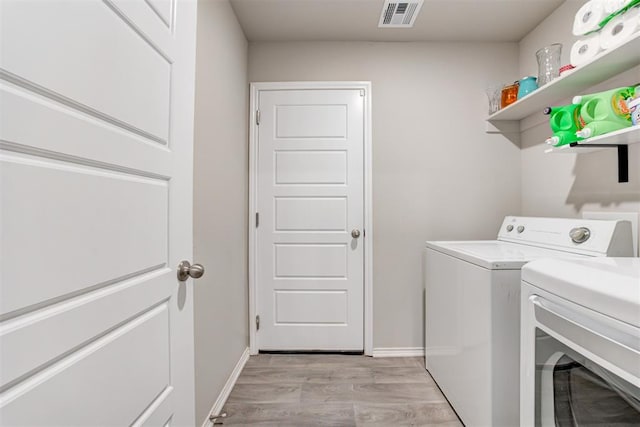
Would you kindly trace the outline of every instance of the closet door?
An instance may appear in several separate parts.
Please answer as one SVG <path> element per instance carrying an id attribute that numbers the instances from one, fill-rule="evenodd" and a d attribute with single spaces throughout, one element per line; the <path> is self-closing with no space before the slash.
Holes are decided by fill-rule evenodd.
<path id="1" fill-rule="evenodd" d="M 257 338 L 259 350 L 363 350 L 364 264 L 364 188 L 364 94 L 360 89 L 339 90 L 264 90 L 259 92 L 258 161 L 257 203 L 260 219 L 257 235 L 257 305 L 260 322 Z"/>

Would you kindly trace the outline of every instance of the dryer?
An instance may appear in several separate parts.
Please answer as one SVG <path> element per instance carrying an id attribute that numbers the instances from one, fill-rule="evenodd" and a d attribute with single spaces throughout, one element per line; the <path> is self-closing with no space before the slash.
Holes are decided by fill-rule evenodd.
<path id="1" fill-rule="evenodd" d="M 521 217 L 507 216 L 499 230 L 497 240 L 481 241 L 449 241 L 427 242 L 424 257 L 425 303 L 425 363 L 428 370 L 466 426 L 513 426 L 519 424 L 520 269 L 528 262 L 540 258 L 583 258 L 613 256 L 623 257 L 632 256 L 632 240 L 631 225 L 628 221 Z"/>
<path id="2" fill-rule="evenodd" d="M 640 425 L 640 258 L 599 258 L 580 260 L 565 260 L 543 259 L 528 264 L 522 269 L 521 363 L 520 426 L 553 426 Z"/>

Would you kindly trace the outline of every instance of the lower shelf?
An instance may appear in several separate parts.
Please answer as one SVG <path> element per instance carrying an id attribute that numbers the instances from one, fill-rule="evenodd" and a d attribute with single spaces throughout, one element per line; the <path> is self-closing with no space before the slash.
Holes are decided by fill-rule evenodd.
<path id="1" fill-rule="evenodd" d="M 586 153 L 614 148 L 617 149 L 618 159 L 618 183 L 625 183 L 629 181 L 628 174 L 629 165 L 628 156 L 628 144 L 640 143 L 640 125 L 628 128 L 575 143 L 573 143 L 559 147 L 552 147 L 546 150 L 545 153 L 562 153 L 571 154 Z"/>
<path id="2" fill-rule="evenodd" d="M 636 125 L 631 127 L 581 141 L 575 145 L 566 145 L 559 147 L 550 147 L 545 150 L 545 153 L 571 154 L 582 153 L 586 153 L 598 151 L 608 148 L 609 146 L 626 145 L 630 145 L 636 143 L 640 143 L 640 126 Z"/>

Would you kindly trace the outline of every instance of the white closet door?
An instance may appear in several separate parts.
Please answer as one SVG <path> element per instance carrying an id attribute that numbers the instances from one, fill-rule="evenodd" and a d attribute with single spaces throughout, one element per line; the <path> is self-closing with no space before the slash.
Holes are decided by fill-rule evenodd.
<path id="1" fill-rule="evenodd" d="M 266 90 L 259 93 L 260 123 L 258 127 L 258 208 L 260 219 L 258 238 L 257 306 L 261 327 L 257 333 L 259 350 L 363 350 L 363 195 L 364 97 L 360 90 Z"/>

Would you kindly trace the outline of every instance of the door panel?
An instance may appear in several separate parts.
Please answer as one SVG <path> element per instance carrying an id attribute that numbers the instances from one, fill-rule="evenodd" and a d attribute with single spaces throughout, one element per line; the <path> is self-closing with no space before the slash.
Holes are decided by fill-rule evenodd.
<path id="1" fill-rule="evenodd" d="M 279 290 L 275 292 L 275 318 L 276 324 L 296 324 L 309 323 L 340 324 L 345 325 L 349 319 L 347 291 L 297 291 Z M 326 311 L 327 307 L 330 311 Z"/>
<path id="2" fill-rule="evenodd" d="M 7 384 L 28 373 L 35 366 L 42 366 L 67 352 L 71 348 L 79 347 L 126 319 L 134 318 L 137 314 L 145 311 L 151 302 L 157 305 L 169 298 L 171 286 L 167 269 L 163 268 L 121 282 L 114 286 L 66 300 L 62 303 L 50 306 L 38 311 L 37 322 L 29 316 L 4 323 L 1 330 L 0 355 L 2 366 L 0 373 L 0 383 Z M 31 351 L 36 346 L 39 351 Z"/>
<path id="3" fill-rule="evenodd" d="M 337 138 L 344 139 L 347 135 L 347 105 L 277 105 L 275 108 L 275 117 L 276 121 L 275 130 L 275 134 L 276 138 L 289 138 L 302 139 L 301 143 L 304 143 L 304 139 L 332 139 Z"/>
<path id="4" fill-rule="evenodd" d="M 363 229 L 363 201 L 364 99 L 359 90 L 270 90 L 259 92 L 260 124 L 258 128 L 258 209 L 261 221 L 257 237 L 258 259 L 257 307 L 262 322 L 257 337 L 260 350 L 363 350 L 364 240 L 351 237 L 351 229 Z"/>
<path id="5" fill-rule="evenodd" d="M 117 121 L 131 130 L 137 131 L 165 144 L 168 140 L 171 63 L 155 47 L 153 41 L 144 38 L 110 7 L 111 3 L 94 0 L 75 1 L 71 0 L 30 2 L 10 1 L 3 4 L 3 14 L 11 19 L 3 23 L 3 40 L 20 40 L 20 43 L 3 43 L 0 65 L 5 71 L 38 87 L 42 90 L 62 97 L 84 109 L 88 108 L 94 113 Z M 38 56 L 28 55 L 24 52 L 38 52 Z"/>
<path id="6" fill-rule="evenodd" d="M 328 184 L 345 185 L 347 182 L 347 151 L 321 151 L 303 150 L 296 151 L 290 150 L 288 151 L 275 151 L 275 183 L 292 185 L 299 184 Z"/>
<path id="7" fill-rule="evenodd" d="M 276 265 L 275 266 L 275 278 L 295 277 L 300 278 L 318 278 L 322 277 L 333 278 L 346 278 L 348 261 L 348 253 L 346 244 L 274 244 Z"/>
<path id="8" fill-rule="evenodd" d="M 347 223 L 347 197 L 275 197 L 275 219 L 276 223 L 275 227 L 276 231 L 346 231 Z"/>
<path id="9" fill-rule="evenodd" d="M 178 282 L 175 269 L 180 260 L 192 258 L 192 161 L 196 2 L 127 0 L 0 1 L 0 235 L 0 425 L 48 426 L 133 425 L 194 425 L 192 284 Z"/>
<path id="10" fill-rule="evenodd" d="M 2 410 L 3 425 L 12 426 L 22 425 L 29 426 L 54 425 L 77 426 L 103 425 L 108 426 L 127 426 L 140 415 L 142 410 L 170 385 L 170 372 L 168 330 L 168 305 L 164 303 L 82 348 L 71 357 L 65 358 L 23 382 L 22 386 L 28 390 L 14 389 L 19 398 L 8 399 Z M 96 422 L 96 414 L 100 414 L 100 423 Z M 127 385 L 127 390 L 123 390 L 123 384 Z M 47 423 L 47 419 L 56 421 Z M 99 393 L 94 389 L 99 386 Z"/>
<path id="11" fill-rule="evenodd" d="M 72 293 L 84 291 L 114 279 L 165 266 L 167 262 L 168 226 L 167 208 L 168 198 L 168 185 L 166 181 L 145 178 L 64 162 L 9 154 L 0 156 L 0 169 L 2 176 L 3 205 L 9 207 L 3 213 L 3 246 L 7 248 L 2 264 L 12 267 L 3 270 L 3 283 L 12 284 L 3 289 L 0 305 L 0 315 Z"/>

